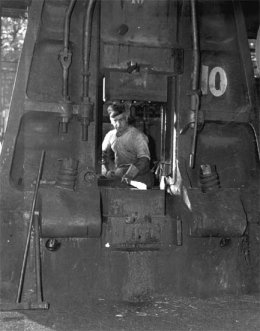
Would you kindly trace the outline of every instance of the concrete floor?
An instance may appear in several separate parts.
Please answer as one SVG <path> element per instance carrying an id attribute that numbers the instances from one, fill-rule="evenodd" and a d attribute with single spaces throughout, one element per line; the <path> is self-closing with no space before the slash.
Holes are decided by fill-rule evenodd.
<path id="1" fill-rule="evenodd" d="M 242 296 L 238 297 L 230 296 L 201 299 L 191 297 L 187 298 L 181 297 L 172 297 L 165 295 L 154 298 L 150 303 L 134 303 L 136 304 L 114 302 L 108 301 L 104 298 L 100 298 L 87 304 L 78 306 L 74 303 L 66 304 L 64 301 L 60 306 L 51 305 L 49 311 L 26 311 L 0 312 L 0 331 L 7 331 L 98 331 L 177 331 L 249 331 L 260 330 L 260 296 Z"/>

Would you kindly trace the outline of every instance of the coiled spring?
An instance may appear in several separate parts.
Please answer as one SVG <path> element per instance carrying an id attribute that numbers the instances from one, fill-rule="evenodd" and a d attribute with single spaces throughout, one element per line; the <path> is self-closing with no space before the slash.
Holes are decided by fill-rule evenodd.
<path id="1" fill-rule="evenodd" d="M 59 187 L 74 190 L 78 173 L 78 161 L 71 158 L 67 158 L 69 159 L 64 159 L 60 160 L 61 162 L 60 168 L 57 177 L 56 182 L 56 186 Z"/>
<path id="2" fill-rule="evenodd" d="M 216 170 L 216 166 L 214 165 L 204 164 L 200 166 L 200 181 L 202 192 L 205 193 L 209 191 L 215 190 L 220 188 L 220 183 L 218 174 Z"/>

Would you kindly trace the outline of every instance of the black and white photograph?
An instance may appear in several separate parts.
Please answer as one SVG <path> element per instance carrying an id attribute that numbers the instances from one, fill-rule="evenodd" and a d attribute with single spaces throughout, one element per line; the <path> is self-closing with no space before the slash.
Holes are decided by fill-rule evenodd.
<path id="1" fill-rule="evenodd" d="M 260 0 L 0 0 L 0 276 L 0 331 L 260 331 Z"/>

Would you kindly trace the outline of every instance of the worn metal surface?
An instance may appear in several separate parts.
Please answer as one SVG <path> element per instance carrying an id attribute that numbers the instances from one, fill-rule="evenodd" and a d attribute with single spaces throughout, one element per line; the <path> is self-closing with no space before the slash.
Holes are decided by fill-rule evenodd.
<path id="1" fill-rule="evenodd" d="M 167 76 L 172 75 L 176 75 L 182 71 L 183 65 L 183 57 L 176 47 L 177 41 L 177 2 L 164 1 L 149 1 L 149 6 L 139 3 L 133 3 L 124 0 L 121 4 L 116 1 L 108 1 L 102 4 L 101 11 L 101 42 L 102 46 L 101 59 L 101 70 L 106 72 L 106 98 L 111 99 L 146 100 L 164 102 L 167 100 Z M 129 64 L 136 64 L 136 68 L 133 72 L 128 70 Z M 107 12 L 111 12 L 111 17 L 107 17 Z M 121 72 L 110 72 L 115 70 Z"/>
<path id="2" fill-rule="evenodd" d="M 135 43 L 140 44 L 160 47 L 166 45 L 172 45 L 176 42 L 177 34 L 177 5 L 176 1 L 162 0 L 157 0 L 145 3 L 128 1 L 119 2 L 112 0 L 102 2 L 101 15 L 101 34 L 102 40 L 106 42 L 108 41 L 116 43 L 120 40 L 120 44 L 131 44 Z M 123 24 L 129 27 L 126 33 L 122 35 L 120 28 Z"/>
<path id="3" fill-rule="evenodd" d="M 130 74 L 123 72 L 110 72 L 106 73 L 106 99 L 122 99 L 123 97 L 128 100 L 148 100 L 160 102 L 166 102 L 167 98 L 167 75 L 158 75 L 149 74 L 145 71 L 141 72 L 135 72 L 130 75 Z"/>
<path id="4" fill-rule="evenodd" d="M 41 235 L 46 238 L 65 237 L 76 237 L 80 238 L 89 237 L 99 237 L 101 232 L 101 224 L 100 201 L 99 191 L 97 187 L 93 186 L 87 191 L 70 191 L 47 186 L 47 187 L 41 189 L 40 194 L 40 198 L 41 228 Z"/>
<path id="5" fill-rule="evenodd" d="M 173 231 L 172 220 L 166 217 L 146 216 L 141 218 L 133 213 L 133 216 L 127 217 L 109 217 L 107 223 L 107 229 L 104 241 L 111 249 L 115 249 L 131 251 L 146 250 L 156 250 L 166 246 L 173 242 Z"/>
<path id="6" fill-rule="evenodd" d="M 165 192 L 157 189 L 145 191 L 141 191 L 134 189 L 116 189 L 103 187 L 101 192 L 103 211 L 103 215 L 107 221 L 106 232 L 104 242 L 113 249 L 133 251 L 144 250 L 156 250 L 168 245 L 172 242 L 172 226 L 173 220 L 166 216 L 165 207 Z"/>
<path id="7" fill-rule="evenodd" d="M 127 71 L 128 67 L 128 62 L 131 61 L 134 63 L 137 63 L 139 70 L 144 68 L 147 73 L 175 75 L 181 73 L 182 64 L 183 60 L 181 56 L 182 50 L 168 47 L 162 48 L 148 46 L 143 46 L 138 45 L 130 46 L 125 44 L 119 45 L 104 43 L 103 65 L 105 69 L 110 69 Z M 175 70 L 178 68 L 180 70 Z"/>
<path id="8" fill-rule="evenodd" d="M 125 189 L 121 188 L 115 189 L 107 187 L 103 187 L 101 192 L 103 208 L 103 216 L 119 216 L 123 217 L 132 216 L 140 217 L 151 216 L 165 216 L 165 192 L 157 189 L 152 190 L 142 191 L 134 189 Z"/>
<path id="9" fill-rule="evenodd" d="M 213 236 L 220 237 L 225 237 L 242 236 L 245 232 L 247 225 L 246 215 L 241 201 L 240 192 L 236 190 L 228 189 L 223 190 L 221 189 L 213 192 L 203 193 L 196 189 L 187 191 L 190 200 L 191 206 L 190 229 L 190 235 L 196 237 L 196 236 L 207 237 Z"/>

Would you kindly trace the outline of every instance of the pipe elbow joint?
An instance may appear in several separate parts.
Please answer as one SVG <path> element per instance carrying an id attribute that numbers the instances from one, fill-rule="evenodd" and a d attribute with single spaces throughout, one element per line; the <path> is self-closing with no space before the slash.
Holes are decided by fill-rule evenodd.
<path id="1" fill-rule="evenodd" d="M 72 105 L 70 101 L 69 100 L 65 100 L 60 102 L 59 103 L 59 108 L 60 118 L 59 122 L 61 126 L 62 132 L 63 133 L 67 133 L 68 129 L 68 124 L 72 116 Z"/>
<path id="2" fill-rule="evenodd" d="M 88 139 L 88 127 L 91 121 L 93 121 L 93 110 L 94 106 L 93 104 L 88 97 L 84 97 L 83 100 L 83 101 L 80 105 L 79 110 L 79 114 L 78 114 L 80 122 L 81 122 L 82 130 L 82 139 L 83 141 L 87 141 Z"/>

